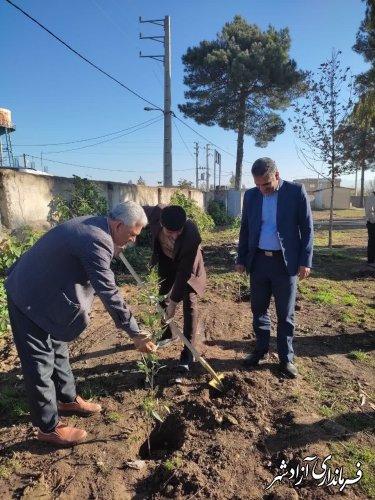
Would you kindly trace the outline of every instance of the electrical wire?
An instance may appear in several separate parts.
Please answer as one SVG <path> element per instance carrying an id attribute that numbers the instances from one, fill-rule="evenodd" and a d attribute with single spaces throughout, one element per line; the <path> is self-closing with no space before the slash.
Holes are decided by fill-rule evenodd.
<path id="1" fill-rule="evenodd" d="M 64 165 L 71 166 L 79 168 L 84 168 L 88 169 L 106 171 L 128 173 L 135 173 L 139 172 L 139 169 L 135 170 L 131 170 L 111 169 L 107 168 L 95 167 L 88 166 L 63 162 L 43 157 L 43 161 L 61 164 Z M 40 157 L 34 156 L 35 155 L 26 154 L 27 157 L 32 158 L 40 161 Z M 154 173 L 154 171 L 144 171 L 141 173 Z"/>
<path id="2" fill-rule="evenodd" d="M 127 86 L 92 62 L 73 48 L 59 37 L 26 12 L 18 6 L 9 0 L 4 0 L 18 10 L 28 18 L 31 20 L 53 37 L 71 51 L 83 60 L 100 72 L 128 91 L 143 101 L 160 110 L 163 111 L 163 109 L 145 98 Z"/>
<path id="3" fill-rule="evenodd" d="M 173 123 L 176 128 L 177 131 L 180 137 L 180 138 L 184 145 L 186 149 L 192 158 L 195 159 L 194 155 L 192 153 L 188 147 L 182 136 L 178 127 L 174 119 L 173 122 Z"/>
<path id="4" fill-rule="evenodd" d="M 56 143 L 42 144 L 13 144 L 13 147 L 44 147 L 64 145 L 85 142 L 93 140 L 99 139 L 121 133 L 153 121 L 156 119 L 152 118 L 145 121 L 127 128 L 114 132 L 95 137 L 84 139 L 76 140 L 65 142 Z"/>
<path id="5" fill-rule="evenodd" d="M 139 131 L 152 125 L 162 120 L 164 118 L 162 117 L 158 117 L 153 119 L 154 120 L 153 122 L 126 133 L 112 138 L 97 142 L 97 143 L 87 145 L 75 148 L 73 148 L 57 151 L 47 151 L 46 154 L 57 154 L 66 152 L 75 151 L 95 146 L 101 144 L 113 141 L 123 137 Z"/>

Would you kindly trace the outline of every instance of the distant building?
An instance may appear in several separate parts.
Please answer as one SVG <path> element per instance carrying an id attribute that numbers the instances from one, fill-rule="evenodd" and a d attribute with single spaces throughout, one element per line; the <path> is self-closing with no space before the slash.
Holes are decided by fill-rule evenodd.
<path id="1" fill-rule="evenodd" d="M 304 178 L 300 179 L 296 179 L 292 181 L 300 184 L 303 184 L 307 192 L 308 193 L 312 193 L 320 189 L 330 188 L 331 184 L 330 180 L 323 178 Z M 335 187 L 340 187 L 341 185 L 341 180 L 342 179 L 339 178 L 335 179 Z"/>
<path id="2" fill-rule="evenodd" d="M 331 186 L 330 180 L 322 178 L 306 178 L 302 179 L 295 179 L 293 182 L 304 185 L 310 201 L 312 209 L 319 210 L 328 209 L 330 208 Z M 351 188 L 341 187 L 341 179 L 337 178 L 335 181 L 335 187 L 333 205 L 333 209 L 347 209 L 351 208 L 351 201 L 350 199 L 353 191 Z"/>

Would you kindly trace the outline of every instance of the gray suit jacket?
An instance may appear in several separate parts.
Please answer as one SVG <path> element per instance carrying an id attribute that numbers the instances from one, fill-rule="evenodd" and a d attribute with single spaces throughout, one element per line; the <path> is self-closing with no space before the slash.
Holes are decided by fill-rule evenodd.
<path id="1" fill-rule="evenodd" d="M 108 218 L 99 216 L 91 217 L 84 216 L 72 219 L 55 227 L 43 235 L 30 250 L 23 254 L 9 270 L 5 285 L 8 295 L 21 311 L 41 328 L 57 339 L 65 341 L 72 341 L 85 329 L 89 322 L 89 317 L 95 293 L 99 296 L 118 328 L 124 329 L 131 338 L 139 332 L 137 323 L 116 286 L 113 273 L 109 268 L 114 252 L 114 245 L 109 231 Z"/>

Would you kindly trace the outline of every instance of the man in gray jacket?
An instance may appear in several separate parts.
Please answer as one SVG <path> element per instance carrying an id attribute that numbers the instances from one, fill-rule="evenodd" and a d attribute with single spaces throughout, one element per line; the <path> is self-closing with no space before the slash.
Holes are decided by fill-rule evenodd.
<path id="1" fill-rule="evenodd" d="M 145 353 L 153 351 L 155 346 L 146 335 L 140 332 L 136 321 L 116 286 L 113 273 L 110 268 L 111 261 L 129 241 L 134 241 L 147 223 L 147 218 L 141 206 L 134 202 L 126 202 L 118 205 L 111 211 L 109 217 L 97 216 L 78 217 L 61 224 L 44 234 L 9 270 L 5 285 L 7 291 L 9 315 L 14 338 L 21 364 L 28 397 L 32 423 L 39 428 L 38 439 L 59 446 L 75 444 L 85 439 L 86 434 L 84 430 L 66 426 L 59 422 L 58 414 L 65 412 L 87 415 L 101 412 L 101 406 L 84 400 L 76 394 L 75 381 L 70 367 L 67 343 L 78 337 L 89 323 L 89 315 L 95 294 L 100 298 L 118 328 L 124 330 L 132 339 L 136 348 Z"/>

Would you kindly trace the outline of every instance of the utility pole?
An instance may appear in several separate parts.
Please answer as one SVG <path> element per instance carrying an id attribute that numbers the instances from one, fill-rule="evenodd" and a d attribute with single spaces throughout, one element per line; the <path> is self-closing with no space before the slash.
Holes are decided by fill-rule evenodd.
<path id="1" fill-rule="evenodd" d="M 209 180 L 210 176 L 209 169 L 209 165 L 210 147 L 211 146 L 210 144 L 206 144 L 206 189 L 207 193 L 209 190 Z"/>
<path id="2" fill-rule="evenodd" d="M 197 142 L 195 142 L 195 150 L 196 168 L 196 189 L 198 189 L 199 185 L 199 172 L 198 174 L 199 166 L 199 143 Z"/>
<path id="3" fill-rule="evenodd" d="M 172 172 L 172 122 L 171 99 L 171 53 L 170 30 L 170 16 L 165 16 L 165 19 L 147 20 L 143 20 L 139 16 L 139 23 L 150 23 L 164 27 L 164 36 L 144 36 L 140 32 L 140 39 L 150 39 L 164 44 L 164 55 L 144 55 L 140 52 L 140 57 L 146 57 L 154 59 L 164 64 L 164 110 L 158 109 L 164 113 L 164 137 L 163 160 L 163 173 L 164 185 L 169 187 L 173 185 Z M 147 111 L 159 108 L 145 108 Z"/>

